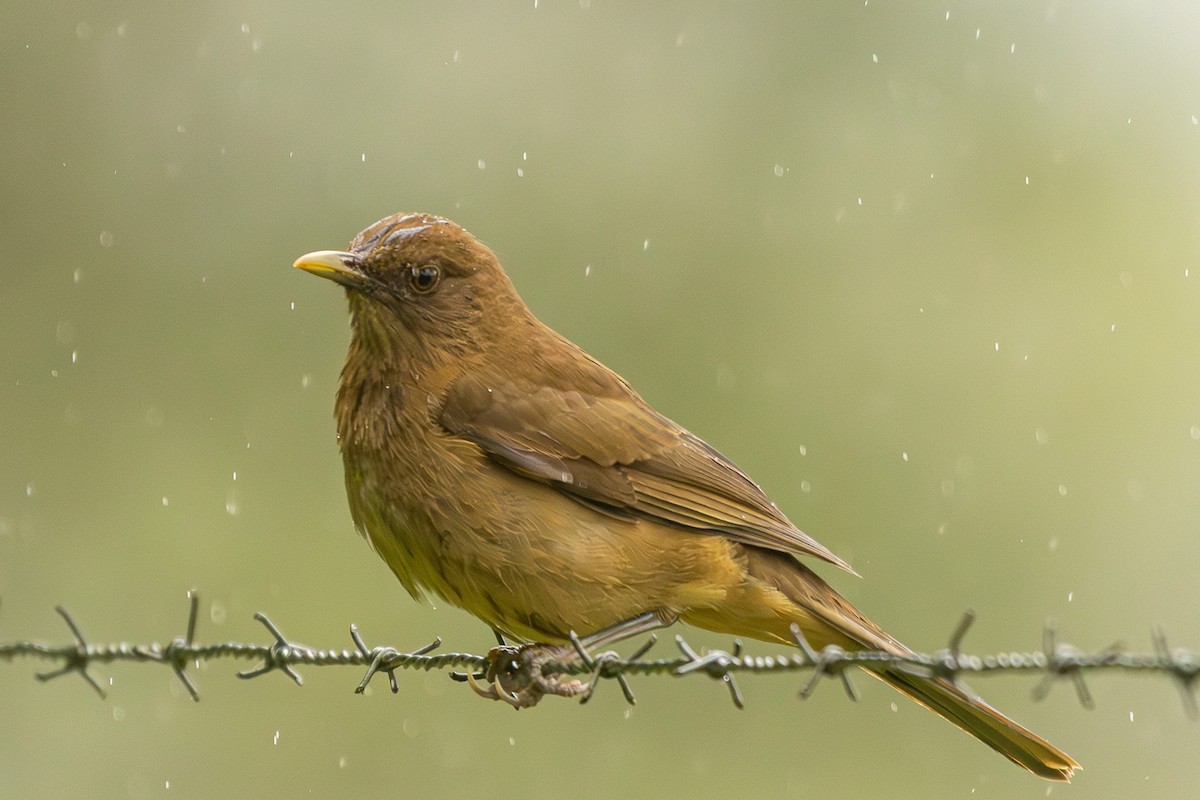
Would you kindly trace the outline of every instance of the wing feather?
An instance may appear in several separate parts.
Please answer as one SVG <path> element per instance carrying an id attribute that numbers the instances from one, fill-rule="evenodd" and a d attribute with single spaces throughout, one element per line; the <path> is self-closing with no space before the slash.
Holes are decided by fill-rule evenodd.
<path id="1" fill-rule="evenodd" d="M 719 452 L 651 408 L 617 376 L 591 360 L 590 380 L 574 382 L 590 388 L 590 392 L 545 385 L 525 386 L 511 376 L 464 375 L 450 387 L 441 405 L 440 422 L 449 433 L 473 441 L 495 462 L 527 478 L 544 482 L 586 505 L 624 517 L 652 519 L 699 532 L 721 534 L 741 543 L 822 559 L 853 572 L 843 560 L 795 527 L 750 478 Z"/>

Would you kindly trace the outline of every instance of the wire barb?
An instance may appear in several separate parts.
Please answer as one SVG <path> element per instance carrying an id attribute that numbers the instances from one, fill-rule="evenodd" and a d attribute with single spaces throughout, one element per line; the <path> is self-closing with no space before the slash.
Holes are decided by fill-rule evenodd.
<path id="1" fill-rule="evenodd" d="M 1200 675 L 1200 662 L 1193 653 L 1181 649 L 1173 652 L 1168 646 L 1165 633 L 1159 625 L 1152 628 L 1152 639 L 1155 652 L 1161 666 L 1174 681 L 1180 693 L 1186 714 L 1191 719 L 1196 720 L 1200 715 L 1194 691 L 1194 684 Z"/>
<path id="2" fill-rule="evenodd" d="M 256 612 L 253 617 L 265 626 L 276 640 L 263 656 L 263 664 L 255 668 L 238 672 L 237 677 L 244 679 L 252 679 L 276 670 L 281 671 L 290 678 L 299 686 L 303 683 L 301 676 L 292 668 L 291 663 L 295 658 L 297 651 L 307 651 L 308 648 L 290 643 L 278 628 L 264 612 Z"/>
<path id="3" fill-rule="evenodd" d="M 61 605 L 55 608 L 56 612 L 60 615 L 70 630 L 75 641 L 75 649 L 64 652 L 64 665 L 58 669 L 35 675 L 39 680 L 45 682 L 72 672 L 78 673 L 97 693 L 101 699 L 106 698 L 106 694 L 98 682 L 87 669 L 92 656 L 92 652 L 85 639 L 79 627 L 68 611 Z"/>
<path id="4" fill-rule="evenodd" d="M 615 651 L 604 651 L 592 657 L 585 644 L 574 631 L 569 631 L 569 640 L 579 659 L 591 672 L 590 678 L 586 683 L 580 695 L 580 703 L 585 704 L 590 700 L 601 678 L 611 678 L 616 680 L 628 704 L 636 706 L 636 699 L 625 674 L 617 669 L 610 669 L 610 665 L 615 667 L 623 661 Z M 635 660 L 649 650 L 657 640 L 652 634 L 649 641 L 638 649 L 632 659 Z"/>
<path id="5" fill-rule="evenodd" d="M 366 674 L 356 688 L 354 693 L 363 694 L 371 680 L 379 671 L 388 674 L 390 688 L 393 694 L 398 694 L 399 688 L 395 671 L 403 666 L 406 661 L 424 656 L 441 646 L 442 640 L 438 637 L 428 644 L 409 653 L 404 653 L 390 646 L 368 648 L 358 631 L 357 625 L 351 624 L 350 634 L 359 653 L 370 660 Z"/>
<path id="6" fill-rule="evenodd" d="M 931 675 L 942 678 L 958 688 L 962 688 L 959 676 L 966 658 L 962 653 L 961 646 L 966 635 L 976 618 L 975 612 L 971 609 L 967 609 L 949 638 L 947 648 L 937 651 L 933 656 L 929 669 Z"/>
<path id="7" fill-rule="evenodd" d="M 185 637 L 174 637 L 161 654 L 161 660 L 171 665 L 174 672 L 194 701 L 199 702 L 199 690 L 186 672 L 187 663 L 190 659 L 193 649 L 195 632 L 198 620 L 199 600 L 198 592 L 194 589 L 188 591 L 187 595 L 190 605 Z"/>
<path id="8" fill-rule="evenodd" d="M 676 635 L 675 642 L 687 661 L 673 672 L 677 675 L 684 675 L 692 672 L 701 671 L 725 683 L 730 693 L 732 702 L 739 710 L 745 708 L 744 698 L 730 668 L 740 666 L 742 645 L 741 641 L 735 640 L 733 653 L 719 650 L 714 650 L 702 655 L 697 653 L 680 635 Z"/>
<path id="9" fill-rule="evenodd" d="M 1092 710 L 1095 706 L 1094 699 L 1083 677 L 1081 654 L 1075 647 L 1065 644 L 1059 644 L 1057 640 L 1057 621 L 1048 617 L 1043 626 L 1043 653 L 1046 664 L 1046 674 L 1033 691 L 1033 697 L 1035 701 L 1045 700 L 1057 679 L 1068 678 L 1073 682 L 1079 702 L 1085 709 Z M 1102 654 L 1112 651 L 1102 651 Z"/>
<path id="10" fill-rule="evenodd" d="M 825 646 L 819 654 L 808 641 L 799 625 L 793 622 L 789 629 L 808 662 L 813 668 L 813 675 L 799 693 L 800 699 L 807 699 L 813 692 L 822 677 L 838 675 L 848 696 L 852 701 L 858 701 L 858 694 L 845 669 L 855 660 L 842 648 L 832 644 Z"/>

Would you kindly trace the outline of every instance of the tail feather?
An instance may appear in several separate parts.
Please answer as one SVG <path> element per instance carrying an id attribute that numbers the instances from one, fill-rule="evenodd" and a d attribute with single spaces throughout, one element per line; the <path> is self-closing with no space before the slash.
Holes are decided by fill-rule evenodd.
<path id="1" fill-rule="evenodd" d="M 913 652 L 873 623 L 806 566 L 785 555 L 755 548 L 743 549 L 749 578 L 748 589 L 740 608 L 739 624 L 733 625 L 719 615 L 686 614 L 685 619 L 706 627 L 783 643 L 794 641 L 789 625 L 797 624 L 814 647 L 836 644 L 849 650 L 879 650 L 905 656 Z M 864 669 L 1019 765 L 1042 778 L 1067 782 L 1079 765 L 1071 757 L 985 703 L 982 699 L 950 682 L 903 666 L 864 667 Z M 773 608 L 773 615 L 763 616 L 758 609 Z"/>
<path id="2" fill-rule="evenodd" d="M 1037 735 L 1005 716 L 978 697 L 968 693 L 942 678 L 932 678 L 899 669 L 885 669 L 872 674 L 1019 765 L 1039 776 L 1050 780 L 1069 781 L 1078 764 L 1072 758 Z"/>

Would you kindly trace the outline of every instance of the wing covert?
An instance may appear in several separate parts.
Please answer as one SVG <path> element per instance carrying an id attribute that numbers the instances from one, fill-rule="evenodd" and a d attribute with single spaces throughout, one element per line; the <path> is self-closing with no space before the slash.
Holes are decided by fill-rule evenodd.
<path id="1" fill-rule="evenodd" d="M 739 468 L 709 445 L 655 411 L 617 377 L 606 392 L 589 393 L 547 386 L 522 387 L 512 380 L 467 375 L 452 384 L 444 399 L 439 420 L 447 431 L 475 442 L 492 460 L 525 477 L 545 482 L 580 502 L 621 516 L 652 519 L 701 532 L 718 533 L 745 544 L 819 558 L 853 572 L 843 560 L 795 527 Z"/>

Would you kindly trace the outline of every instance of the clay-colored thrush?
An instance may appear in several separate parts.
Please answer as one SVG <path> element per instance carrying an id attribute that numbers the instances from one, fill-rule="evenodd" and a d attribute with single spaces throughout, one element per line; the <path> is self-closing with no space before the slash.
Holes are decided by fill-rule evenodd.
<path id="1" fill-rule="evenodd" d="M 845 562 L 793 525 L 748 476 L 716 450 L 649 406 L 622 378 L 537 320 L 516 292 L 494 253 L 455 223 L 435 216 L 405 213 L 385 218 L 357 235 L 348 252 L 322 251 L 302 256 L 293 266 L 343 285 L 349 298 L 352 337 L 336 401 L 337 429 L 352 516 L 358 528 L 414 597 L 430 592 L 480 618 L 494 629 L 527 642 L 563 644 L 574 631 L 602 643 L 682 620 L 705 629 L 793 645 L 795 623 L 812 646 L 909 654 L 909 650 L 874 624 L 798 559 L 811 557 L 849 569 Z M 1078 765 L 1071 757 L 992 708 L 966 689 L 910 666 L 880 665 L 868 671 L 1038 776 L 1066 781 Z"/>

